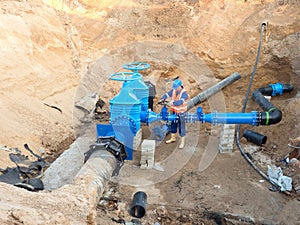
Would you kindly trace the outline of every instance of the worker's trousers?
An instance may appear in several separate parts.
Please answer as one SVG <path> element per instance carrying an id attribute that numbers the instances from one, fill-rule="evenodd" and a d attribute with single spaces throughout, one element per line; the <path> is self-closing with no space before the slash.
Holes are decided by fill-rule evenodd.
<path id="1" fill-rule="evenodd" d="M 177 133 L 177 129 L 179 130 L 179 134 L 182 138 L 183 137 L 186 135 L 186 131 L 185 118 L 186 113 L 181 113 L 176 115 L 178 115 L 178 120 L 176 121 L 172 121 L 171 124 L 171 133 Z"/>

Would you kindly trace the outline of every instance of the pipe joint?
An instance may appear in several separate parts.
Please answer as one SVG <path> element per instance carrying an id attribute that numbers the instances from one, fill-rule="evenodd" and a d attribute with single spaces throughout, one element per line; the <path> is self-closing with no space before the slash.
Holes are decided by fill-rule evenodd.
<path id="1" fill-rule="evenodd" d="M 283 84 L 279 83 L 275 83 L 277 84 L 269 84 L 270 87 L 272 87 L 272 91 L 273 91 L 271 95 L 271 96 L 275 96 L 279 94 L 280 95 L 282 95 L 284 87 Z"/>
<path id="2" fill-rule="evenodd" d="M 104 137 L 99 137 L 96 142 L 95 144 L 91 145 L 89 150 L 85 153 L 84 154 L 85 158 L 84 159 L 84 163 L 88 162 L 87 161 L 94 152 L 101 150 L 106 150 L 112 154 L 118 161 L 123 162 L 127 157 L 127 153 L 126 153 L 124 144 L 116 139 L 114 136 L 106 136 Z"/>
<path id="3" fill-rule="evenodd" d="M 278 95 L 278 94 L 282 95 L 282 93 L 289 92 L 291 92 L 293 90 L 293 86 L 289 84 L 275 83 L 277 84 L 269 84 L 269 85 L 272 89 L 272 96 Z"/>
<path id="4" fill-rule="evenodd" d="M 275 124 L 280 122 L 282 118 L 282 112 L 276 108 L 272 108 L 268 110 L 270 117 L 270 124 Z"/>
<path id="5" fill-rule="evenodd" d="M 270 108 L 268 111 L 264 112 L 261 113 L 261 124 L 264 125 L 270 125 L 275 124 L 280 122 L 282 118 L 282 112 L 276 108 Z"/>
<path id="6" fill-rule="evenodd" d="M 198 107 L 197 110 L 197 116 L 198 120 L 202 122 L 203 124 L 203 118 L 204 114 L 202 108 L 203 107 Z"/>

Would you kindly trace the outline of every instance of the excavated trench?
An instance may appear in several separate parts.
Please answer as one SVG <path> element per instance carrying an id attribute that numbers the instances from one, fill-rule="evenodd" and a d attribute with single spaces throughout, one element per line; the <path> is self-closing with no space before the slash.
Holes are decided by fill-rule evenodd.
<path id="1" fill-rule="evenodd" d="M 109 75 L 118 71 L 124 62 L 140 61 L 149 63 L 151 66 L 150 70 L 143 72 L 144 79 L 154 82 L 158 91 L 157 96 L 161 96 L 167 89 L 172 79 L 178 75 L 190 92 L 190 96 L 194 96 L 210 87 L 215 83 L 229 74 L 222 73 L 218 67 L 211 66 L 214 61 L 210 58 L 202 60 L 196 55 L 181 45 L 160 41 L 137 41 L 112 50 L 90 63 L 87 72 L 82 78 L 76 95 L 74 113 L 74 124 L 76 137 L 78 138 L 69 150 L 65 152 L 57 161 L 52 164 L 52 168 L 45 172 L 44 181 L 46 189 L 52 190 L 73 182 L 73 178 L 77 175 L 78 171 L 82 171 L 84 153 L 95 140 L 95 123 L 100 122 L 94 120 L 94 112 L 96 103 L 99 98 L 107 104 L 102 112 L 108 114 L 108 101 L 120 91 L 121 83 L 109 81 Z M 289 108 L 289 102 L 293 102 L 297 98 L 300 81 L 296 66 L 299 55 L 294 54 L 282 56 L 272 53 L 274 44 L 270 43 L 264 47 L 263 66 L 259 66 L 253 84 L 252 90 L 276 82 L 289 83 L 296 87 L 294 91 L 285 95 L 274 98 L 273 104 L 281 108 L 285 115 L 285 110 Z M 251 62 L 247 62 L 247 68 L 243 65 L 237 66 L 233 63 L 227 63 L 226 67 L 242 73 L 242 79 L 202 104 L 203 110 L 207 112 L 218 111 L 239 112 L 246 93 L 250 75 Z M 139 160 L 135 158 L 132 162 L 128 162 L 129 168 L 125 166 L 119 178 L 110 180 L 108 189 L 116 192 L 124 187 L 131 191 L 140 189 L 148 190 L 152 194 L 145 186 L 145 181 L 150 187 L 154 185 L 157 189 L 161 188 L 159 183 L 170 178 L 186 166 L 192 155 L 188 155 L 186 159 L 174 168 L 174 164 L 170 164 L 173 171 L 163 175 L 151 174 L 151 172 L 141 173 L 132 170 L 132 165 L 139 166 Z M 278 142 L 273 130 L 265 127 L 251 127 L 251 129 L 264 133 L 270 140 L 264 149 L 265 160 L 256 160 L 262 165 L 269 162 L 268 156 L 274 161 L 283 155 L 272 148 L 275 144 L 277 148 L 284 148 L 286 143 Z M 205 209 L 200 217 L 222 224 L 226 224 L 230 221 L 242 221 L 246 224 L 253 224 L 257 219 L 233 213 L 216 212 Z M 118 200 L 106 193 L 101 199 L 98 213 L 100 217 L 104 211 L 110 210 L 107 204 L 112 204 L 116 207 Z M 296 114 L 288 118 L 292 123 L 284 119 L 284 123 L 280 125 L 282 129 L 292 130 L 284 139 L 297 136 L 297 130 L 293 130 L 292 122 L 298 121 Z M 155 158 L 160 162 L 171 155 L 162 146 Z M 182 214 L 179 218 L 181 222 L 190 222 L 194 220 L 185 217 L 190 208 L 182 209 Z M 209 131 L 209 135 L 219 132 L 218 128 L 205 124 L 201 128 Z M 294 33 L 285 38 L 290 47 L 297 42 Z M 249 101 L 248 110 L 259 110 L 259 106 L 253 101 Z M 199 140 L 194 138 L 189 140 L 192 146 L 196 147 Z M 111 171 L 105 171 L 103 183 L 107 182 L 107 177 Z M 104 190 L 104 185 L 97 188 L 100 195 Z M 215 144 L 209 149 L 216 149 L 218 140 L 214 138 Z M 270 33 L 276 28 L 271 25 L 267 28 Z M 233 57 L 233 61 L 243 60 L 243 57 Z M 190 128 L 195 132 L 201 132 L 200 128 Z M 173 186 L 183 189 L 181 182 Z M 61 165 L 73 164 L 72 169 Z M 128 205 L 131 196 L 126 195 Z M 95 80 L 106 80 L 106 82 L 95 82 Z M 151 202 L 152 206 L 160 202 Z M 149 218 L 155 214 L 149 212 Z M 206 146 L 210 139 L 205 143 L 200 143 Z M 241 131 L 250 127 L 244 126 Z M 93 183 L 95 178 L 88 180 Z M 99 195 L 94 201 L 100 200 Z M 132 177 L 128 174 L 134 173 Z M 88 172 L 87 168 L 83 173 Z M 135 153 L 138 158 L 139 153 Z M 121 185 L 116 187 L 116 183 Z M 181 205 L 177 203 L 175 207 Z M 240 40 L 236 40 L 234 44 Z"/>
<path id="2" fill-rule="evenodd" d="M 206 64 L 186 49 L 179 45 L 173 45 L 166 42 L 151 42 L 140 42 L 128 45 L 109 53 L 90 64 L 89 69 L 83 78 L 77 92 L 77 101 L 75 101 L 74 116 L 75 131 L 77 138 L 70 148 L 66 151 L 51 165 L 50 169 L 46 171 L 43 179 L 46 189 L 53 190 L 72 182 L 79 172 L 89 174 L 89 169 L 82 169 L 84 154 L 95 141 L 95 123 L 107 123 L 109 111 L 107 105 L 102 112 L 105 116 L 100 120 L 95 119 L 96 102 L 99 98 L 107 103 L 112 96 L 106 92 L 118 93 L 120 87 L 120 83 L 112 81 L 105 83 L 95 83 L 94 80 L 104 79 L 109 80 L 109 75 L 119 70 L 120 64 L 125 61 L 144 61 L 150 63 L 151 69 L 143 73 L 143 79 L 154 82 L 158 91 L 157 96 L 161 96 L 174 78 L 178 73 L 193 97 L 219 81 Z M 157 174 L 151 177 L 151 170 L 140 174 L 125 166 L 125 172 L 120 172 L 120 177 L 112 180 L 108 177 L 112 171 L 106 170 L 99 183 L 103 182 L 98 189 L 98 195 L 93 204 L 98 204 L 99 216 L 104 212 L 117 210 L 120 197 L 113 196 L 124 186 L 131 190 L 130 186 L 148 190 L 145 186 L 145 178 L 150 186 L 161 182 L 172 176 L 182 168 L 185 168 L 187 162 L 191 159 L 191 154 L 181 166 L 174 168 L 173 164 L 169 165 L 175 170 L 171 174 L 166 173 L 157 180 Z M 203 110 L 207 112 L 221 111 L 239 112 L 242 100 L 246 91 L 246 84 L 250 76 L 246 73 L 239 82 L 234 83 L 202 104 Z M 286 62 L 283 69 L 284 73 L 278 74 L 279 65 L 276 69 L 268 68 L 259 68 L 256 76 L 262 78 L 256 78 L 262 83 L 275 80 L 285 83 L 290 83 L 298 88 L 300 84 L 300 80 L 293 67 Z M 234 213 L 227 213 L 218 211 L 205 210 L 197 215 L 205 222 L 214 221 L 218 224 L 238 223 L 242 220 L 244 224 L 252 224 L 256 222 L 255 218 Z M 288 103 L 297 97 L 299 90 L 295 90 L 283 96 L 279 96 L 273 103 L 285 112 Z M 271 138 L 270 145 L 276 142 L 278 148 L 283 148 L 285 144 L 272 139 L 272 132 L 269 128 L 251 127 L 251 129 L 258 130 Z M 160 154 L 156 156 L 156 160 L 160 162 L 170 156 L 165 147 L 159 147 Z M 218 128 L 205 123 L 200 129 L 209 130 L 209 135 L 219 132 Z M 180 222 L 190 222 L 194 220 L 186 218 L 186 213 L 191 213 L 189 208 L 181 210 Z M 133 162 L 127 161 L 129 165 L 139 166 L 139 160 L 140 154 L 136 151 Z M 249 110 L 259 110 L 255 101 L 249 102 Z M 265 160 L 258 163 L 264 164 L 269 161 L 268 157 L 274 157 L 274 153 L 267 153 Z M 194 138 L 190 140 L 192 146 L 196 147 L 199 140 Z M 92 170 L 101 170 L 101 166 L 92 163 Z M 288 122 L 280 126 L 286 126 L 282 129 L 290 129 L 291 124 Z M 292 121 L 297 121 L 297 115 L 288 117 Z M 201 132 L 199 128 L 192 128 L 194 132 Z M 105 190 L 105 185 L 108 180 L 111 180 Z M 93 183 L 99 178 L 88 180 Z M 254 79 L 254 87 L 259 85 Z M 73 164 L 72 168 L 63 165 Z M 131 200 L 127 194 L 128 205 Z M 122 59 L 118 63 L 118 58 L 122 55 Z M 218 148 L 216 144 L 209 148 Z M 283 154 L 279 153 L 275 157 L 279 157 Z M 141 182 L 135 182 L 138 177 Z M 158 201 L 152 204 L 160 205 Z M 242 130 L 250 127 L 244 126 Z M 147 136 L 147 131 L 142 134 Z M 154 216 L 152 211 L 149 216 Z M 153 107 L 158 109 L 157 104 Z M 266 144 L 265 149 L 270 147 Z M 177 62 L 173 65 L 175 58 Z M 130 178 L 131 173 L 135 174 Z M 112 65 L 108 69 L 107 65 Z M 114 85 L 115 89 L 110 88 Z"/>

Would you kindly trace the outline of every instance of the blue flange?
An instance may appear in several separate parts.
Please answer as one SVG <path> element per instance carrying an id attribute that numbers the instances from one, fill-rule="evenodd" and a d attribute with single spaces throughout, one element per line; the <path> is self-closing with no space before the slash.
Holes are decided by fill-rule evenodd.
<path id="1" fill-rule="evenodd" d="M 284 85 L 280 83 L 275 83 L 277 84 L 269 84 L 270 88 L 271 86 L 273 90 L 272 95 L 273 96 L 275 96 L 279 94 L 282 95 L 284 87 Z"/>

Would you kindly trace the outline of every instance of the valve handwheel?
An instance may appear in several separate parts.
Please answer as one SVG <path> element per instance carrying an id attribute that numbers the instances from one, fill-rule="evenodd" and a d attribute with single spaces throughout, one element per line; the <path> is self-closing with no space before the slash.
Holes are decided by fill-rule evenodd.
<path id="1" fill-rule="evenodd" d="M 138 73 L 134 72 L 116 72 L 118 73 L 111 74 L 110 77 L 111 80 L 124 81 L 124 82 L 129 81 L 135 80 L 137 79 L 141 79 L 142 77 L 142 75 Z"/>
<path id="2" fill-rule="evenodd" d="M 150 64 L 142 62 L 131 62 L 133 63 L 123 64 L 122 67 L 124 69 L 130 70 L 136 73 L 140 70 L 145 70 L 149 68 L 150 68 Z"/>

